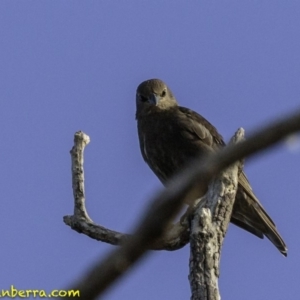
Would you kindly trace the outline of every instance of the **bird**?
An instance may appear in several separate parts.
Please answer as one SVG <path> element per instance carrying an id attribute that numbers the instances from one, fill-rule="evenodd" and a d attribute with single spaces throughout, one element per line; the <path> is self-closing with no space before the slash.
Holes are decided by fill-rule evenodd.
<path id="1" fill-rule="evenodd" d="M 202 116 L 193 110 L 180 106 L 170 88 L 161 79 L 149 79 L 138 85 L 136 92 L 136 114 L 137 126 L 140 149 L 143 158 L 150 168 L 164 185 L 190 161 L 195 158 L 203 156 L 209 153 L 216 152 L 226 146 L 222 136 L 218 132 L 214 126 Z M 287 256 L 287 246 L 278 232 L 274 222 L 265 210 L 253 192 L 249 182 L 244 172 L 241 172 L 239 176 L 237 193 L 230 221 L 235 225 L 249 232 L 262 239 L 265 235 L 277 248 L 284 256 Z M 206 193 L 207 187 L 206 190 L 201 191 L 200 198 Z"/>

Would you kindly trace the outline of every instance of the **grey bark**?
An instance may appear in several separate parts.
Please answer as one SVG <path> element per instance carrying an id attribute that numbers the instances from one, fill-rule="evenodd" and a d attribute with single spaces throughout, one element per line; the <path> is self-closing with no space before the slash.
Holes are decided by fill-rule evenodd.
<path id="1" fill-rule="evenodd" d="M 121 245 L 130 238 L 130 235 L 111 230 L 95 223 L 93 221 L 89 216 L 85 204 L 84 170 L 83 166 L 84 160 L 84 150 L 90 141 L 89 136 L 80 131 L 75 133 L 74 140 L 74 145 L 71 151 L 72 175 L 72 183 L 74 199 L 74 214 L 71 216 L 64 216 L 63 221 L 73 229 L 80 233 L 82 233 L 94 239 L 114 245 Z M 179 249 L 186 245 L 189 241 L 189 229 L 188 224 L 184 224 L 179 222 L 175 224 L 169 224 L 165 233 L 161 238 L 156 240 L 152 245 L 149 245 L 149 249 L 154 250 L 168 250 L 170 251 Z"/>
<path id="2" fill-rule="evenodd" d="M 192 216 L 190 222 L 191 226 L 190 243 L 189 279 L 191 290 L 191 300 L 220 300 L 220 295 L 218 285 L 218 280 L 220 272 L 220 260 L 222 244 L 229 224 L 237 190 L 239 170 L 241 170 L 241 163 L 238 161 L 220 173 L 217 177 L 213 179 L 209 185 L 208 191 L 205 196 L 200 199 Z M 244 131 L 240 129 L 235 135 L 232 140 L 232 144 L 241 141 L 244 135 Z"/>

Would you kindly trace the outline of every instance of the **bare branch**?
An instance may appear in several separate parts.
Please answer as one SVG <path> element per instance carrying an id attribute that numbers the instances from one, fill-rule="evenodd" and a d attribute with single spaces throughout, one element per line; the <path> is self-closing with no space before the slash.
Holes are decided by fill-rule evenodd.
<path id="1" fill-rule="evenodd" d="M 168 226 L 170 220 L 179 212 L 186 195 L 191 189 L 196 190 L 201 186 L 201 188 L 208 185 L 209 181 L 222 170 L 239 159 L 255 154 L 259 151 L 267 148 L 279 141 L 290 134 L 300 130 L 300 110 L 296 113 L 261 129 L 250 137 L 245 141 L 234 146 L 229 146 L 214 155 L 210 155 L 201 159 L 197 159 L 173 179 L 167 188 L 155 196 L 138 225 L 134 235 L 127 240 L 121 247 L 115 250 L 102 260 L 93 264 L 93 268 L 78 282 L 71 285 L 70 289 L 80 290 L 82 299 L 94 299 L 101 293 L 119 277 L 151 247 L 155 241 L 163 235 L 164 231 Z"/>
<path id="2" fill-rule="evenodd" d="M 74 147 L 70 150 L 71 155 L 72 167 L 72 183 L 74 199 L 75 203 L 74 204 L 74 216 L 80 219 L 84 219 L 92 222 L 86 210 L 85 205 L 85 201 L 84 178 L 84 171 L 83 167 L 84 159 L 83 155 L 85 147 L 90 141 L 90 137 L 81 131 L 75 133 L 74 140 Z"/>
<path id="3" fill-rule="evenodd" d="M 230 220 L 238 184 L 238 178 L 241 162 L 237 162 L 221 172 L 217 177 L 213 179 L 209 185 L 208 191 L 198 204 L 196 209 L 191 219 L 190 256 L 190 263 L 189 261 L 190 271 L 189 278 L 192 294 L 191 299 L 196 300 L 220 300 L 220 295 L 218 285 L 218 279 L 220 272 L 220 258 L 222 245 Z M 232 139 L 231 143 L 233 144 L 242 140 L 244 135 L 244 130 L 240 129 Z"/>
<path id="4" fill-rule="evenodd" d="M 63 221 L 68 225 L 77 232 L 82 233 L 96 240 L 100 241 L 114 245 L 121 245 L 129 239 L 131 235 L 111 230 L 105 227 L 96 224 L 92 221 L 84 218 L 79 218 L 75 215 L 71 216 L 64 216 Z M 185 246 L 189 241 L 189 229 L 187 224 L 183 224 L 179 222 L 178 223 L 169 225 L 164 236 L 157 240 L 154 244 L 150 246 L 149 250 L 166 250 L 170 251 L 177 250 Z"/>
<path id="5" fill-rule="evenodd" d="M 74 140 L 74 145 L 71 151 L 72 171 L 72 181 L 74 200 L 74 216 L 64 216 L 63 221 L 73 229 L 80 233 L 83 233 L 91 238 L 115 245 L 120 245 L 129 239 L 130 235 L 117 232 L 96 224 L 92 220 L 88 215 L 85 204 L 84 172 L 83 166 L 84 160 L 83 154 L 86 146 L 90 141 L 90 137 L 81 131 L 75 133 Z M 174 225 L 169 224 L 166 234 L 155 242 L 150 248 L 152 250 L 176 250 L 186 245 L 189 241 L 189 229 L 187 224 L 182 224 L 179 222 Z"/>

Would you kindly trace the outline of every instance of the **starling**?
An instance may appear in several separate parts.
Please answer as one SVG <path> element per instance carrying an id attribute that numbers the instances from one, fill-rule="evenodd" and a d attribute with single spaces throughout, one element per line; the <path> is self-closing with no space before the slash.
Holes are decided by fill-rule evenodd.
<path id="1" fill-rule="evenodd" d="M 172 92 L 164 82 L 158 79 L 151 79 L 141 83 L 137 88 L 136 97 L 136 116 L 140 148 L 143 158 L 162 183 L 166 184 L 167 180 L 182 169 L 188 161 L 194 158 L 211 152 L 215 152 L 225 146 L 222 136 L 218 133 L 217 129 L 199 114 L 187 108 L 179 106 Z M 285 256 L 287 256 L 287 248 L 283 240 L 278 232 L 274 223 L 262 206 L 254 194 L 245 174 L 242 172 L 239 177 L 239 181 L 238 188 L 231 218 L 232 223 L 253 234 L 260 238 L 267 237 L 278 249 Z M 199 196 L 199 198 L 207 192 L 204 189 Z"/>

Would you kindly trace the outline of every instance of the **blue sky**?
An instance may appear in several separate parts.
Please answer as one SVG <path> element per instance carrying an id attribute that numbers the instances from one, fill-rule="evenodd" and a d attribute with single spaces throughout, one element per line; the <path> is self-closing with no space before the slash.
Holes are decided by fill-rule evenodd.
<path id="1" fill-rule="evenodd" d="M 9 288 L 12 284 L 19 289 L 60 289 L 77 279 L 90 265 L 115 247 L 92 240 L 72 230 L 63 223 L 62 217 L 73 212 L 69 150 L 73 143 L 73 134 L 79 130 L 85 131 L 92 140 L 85 153 L 86 192 L 88 212 L 95 222 L 115 230 L 130 232 L 147 205 L 147 199 L 162 186 L 143 161 L 139 151 L 135 117 L 135 89 L 141 81 L 151 78 L 160 78 L 168 83 L 181 105 L 194 109 L 215 125 L 227 142 L 238 127 L 244 127 L 247 134 L 267 122 L 299 107 L 300 79 L 300 1 L 151 1 L 21 1 L 1 0 L 0 5 L 0 119 L 2 134 L 0 169 L 1 191 L 1 221 L 0 290 Z M 300 293 L 299 220 L 299 172 L 300 152 L 284 143 L 246 162 L 246 172 L 256 194 L 277 225 L 289 248 L 288 257 L 284 258 L 268 240 L 261 240 L 231 225 L 227 234 L 222 255 L 220 286 L 222 299 L 267 300 L 295 299 Z M 111 288 L 103 298 L 111 300 L 122 299 L 189 299 L 188 268 L 189 246 L 175 252 L 152 252 L 124 278 Z"/>

